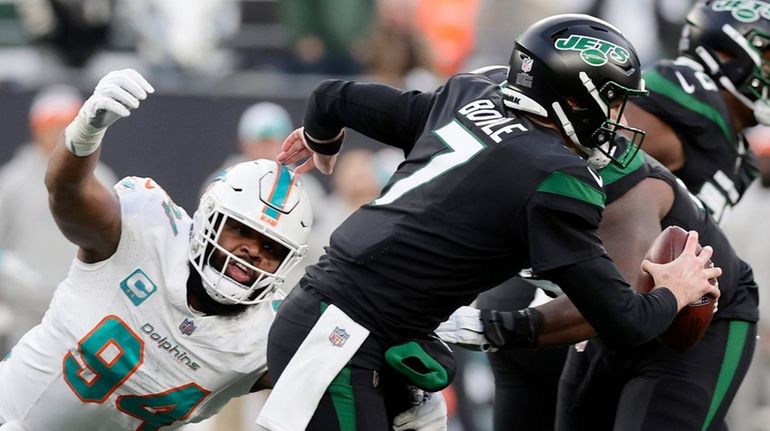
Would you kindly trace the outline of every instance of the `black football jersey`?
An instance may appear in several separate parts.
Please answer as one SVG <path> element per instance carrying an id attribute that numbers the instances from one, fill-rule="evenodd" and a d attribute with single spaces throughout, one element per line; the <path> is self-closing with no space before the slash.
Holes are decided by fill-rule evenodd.
<path id="1" fill-rule="evenodd" d="M 683 180 L 688 189 L 702 201 L 717 221 L 721 220 L 729 209 L 738 202 L 748 186 L 758 173 L 755 160 L 742 134 L 734 129 L 728 108 L 715 82 L 692 60 L 683 57 L 673 61 L 663 59 L 643 74 L 650 95 L 633 100 L 635 104 L 659 118 L 671 127 L 682 143 L 686 161 L 683 167 L 673 173 Z"/>
<path id="2" fill-rule="evenodd" d="M 459 74 L 433 93 L 421 93 L 335 80 L 324 87 L 330 96 L 316 98 L 314 103 L 323 103 L 322 112 L 335 112 L 346 119 L 345 125 L 382 142 L 405 149 L 405 159 L 377 199 L 356 211 L 332 234 L 328 251 L 318 264 L 308 268 L 305 281 L 361 323 L 392 340 L 429 332 L 461 305 L 467 304 L 480 292 L 501 283 L 526 267 L 541 272 L 591 259 L 606 254 L 596 234 L 605 198 L 598 174 L 588 168 L 584 161 L 565 147 L 562 138 L 553 130 L 538 125 L 504 108 L 500 87 L 505 78 L 505 68 L 483 74 Z M 320 116 L 313 122 L 306 118 L 306 125 L 333 133 L 341 127 Z"/>
<path id="3" fill-rule="evenodd" d="M 758 291 L 750 266 L 738 257 L 720 228 L 699 199 L 690 193 L 672 173 L 657 161 L 640 151 L 626 169 L 621 169 L 614 165 L 610 165 L 599 172 L 604 180 L 607 199 L 606 204 L 609 205 L 645 178 L 649 177 L 661 179 L 671 186 L 675 194 L 674 202 L 670 210 L 661 221 L 662 228 L 674 225 L 679 226 L 686 230 L 694 230 L 699 232 L 699 242 L 704 245 L 711 245 L 714 249 L 713 262 L 724 270 L 719 280 L 721 294 L 717 313 L 714 319 L 735 319 L 756 322 L 758 318 Z"/>

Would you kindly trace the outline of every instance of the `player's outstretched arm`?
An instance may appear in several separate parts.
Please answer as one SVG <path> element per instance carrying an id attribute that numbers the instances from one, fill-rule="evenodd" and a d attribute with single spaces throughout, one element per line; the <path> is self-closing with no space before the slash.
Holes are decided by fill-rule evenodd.
<path id="1" fill-rule="evenodd" d="M 516 316 L 524 316 L 523 312 L 494 312 L 463 307 L 454 313 L 447 322 L 442 323 L 436 331 L 445 341 L 466 347 L 470 345 L 478 349 L 515 347 L 519 345 L 530 347 L 524 340 L 534 341 L 533 345 L 544 346 L 571 344 L 596 336 L 596 332 L 568 297 L 563 296 L 537 307 L 527 315 L 539 317 L 535 330 L 530 332 L 531 325 L 521 325 Z M 639 263 L 661 231 L 660 220 L 670 209 L 673 201 L 673 192 L 669 185 L 659 180 L 648 178 L 637 185 L 605 209 L 599 231 L 605 248 L 626 280 L 638 280 L 640 271 Z M 608 282 L 590 283 L 595 290 L 588 290 L 587 311 L 597 316 L 595 320 L 605 331 L 606 338 L 612 342 L 634 344 L 649 335 L 641 334 L 637 337 L 630 337 L 618 330 L 618 320 L 610 318 L 611 313 L 601 311 L 601 307 L 593 308 L 596 304 L 596 292 Z M 686 299 L 679 298 L 673 290 L 690 283 L 694 276 L 693 288 L 698 285 L 700 267 L 697 259 L 692 259 L 696 266 L 693 273 L 682 272 L 684 278 L 679 279 L 670 267 L 663 270 L 668 281 L 658 280 L 657 286 L 669 288 L 677 299 L 678 310 Z M 618 292 L 607 291 L 607 297 L 615 297 L 613 310 L 626 310 L 630 303 Z M 633 326 L 640 326 L 634 318 L 628 322 Z M 569 279 L 586 280 L 586 278 L 576 276 Z M 485 312 L 494 319 L 483 319 Z M 707 255 L 698 255 L 705 263 Z M 696 237 L 690 237 L 690 241 L 698 242 Z M 706 289 L 716 289 L 713 285 Z M 530 317 L 527 322 L 534 322 Z"/>
<path id="2" fill-rule="evenodd" d="M 108 127 L 119 119 L 130 115 L 130 110 L 134 109 L 155 89 L 134 69 L 125 69 L 109 73 L 100 80 L 94 91 L 81 108 L 76 118 L 66 129 L 62 139 L 54 150 L 49 161 L 45 182 L 49 195 L 49 204 L 53 215 L 60 229 L 67 238 L 80 247 L 79 258 L 86 262 L 96 262 L 106 259 L 114 253 L 119 242 L 121 229 L 119 202 L 111 190 L 99 182 L 94 175 L 102 139 Z"/>
<path id="3" fill-rule="evenodd" d="M 596 336 L 596 332 L 566 295 L 562 296 L 540 306 L 523 310 L 513 311 L 479 310 L 471 307 L 461 307 L 434 331 L 445 341 L 474 350 L 488 350 L 522 347 L 549 346 L 571 344 Z M 650 334 L 658 333 L 668 325 L 668 321 L 656 321 L 647 319 L 645 326 L 638 323 L 645 320 L 645 315 L 657 314 L 656 298 L 648 298 L 649 303 L 633 312 L 625 307 L 622 295 L 610 295 L 610 290 L 606 296 L 615 298 L 613 310 L 624 309 L 632 317 L 628 319 L 612 318 L 611 313 L 601 307 L 585 307 L 587 311 L 595 316 L 594 321 L 604 329 L 601 335 L 610 343 L 619 346 L 634 346 L 650 338 Z M 607 283 L 598 283 L 593 285 L 604 287 Z M 595 295 L 591 295 L 587 300 L 595 299 Z M 575 298 L 581 300 L 582 295 Z"/>
<path id="4" fill-rule="evenodd" d="M 315 169 L 326 175 L 331 174 L 336 160 L 336 155 L 342 147 L 346 128 L 353 129 L 372 139 L 401 149 L 408 154 L 422 130 L 434 100 L 433 94 L 413 91 L 407 91 L 381 84 L 365 83 L 340 80 L 325 80 L 318 85 L 308 99 L 303 121 L 304 127 L 297 129 L 286 138 L 282 146 L 282 151 L 275 159 L 282 164 L 299 164 L 294 171 L 300 174 Z"/>

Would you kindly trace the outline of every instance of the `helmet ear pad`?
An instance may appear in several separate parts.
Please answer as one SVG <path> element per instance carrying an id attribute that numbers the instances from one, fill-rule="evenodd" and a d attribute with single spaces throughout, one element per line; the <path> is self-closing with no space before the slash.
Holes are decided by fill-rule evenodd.
<path id="1" fill-rule="evenodd" d="M 754 65 L 750 58 L 746 56 L 736 57 L 732 57 L 727 54 L 717 52 L 715 56 L 720 57 L 723 68 L 728 79 L 735 83 L 745 82 L 752 74 L 754 67 Z"/>
<path id="2" fill-rule="evenodd" d="M 583 146 L 590 148 L 595 148 L 606 142 L 610 137 L 604 133 L 601 127 L 608 119 L 608 113 L 600 106 L 594 106 L 590 109 L 591 104 L 596 105 L 596 101 L 589 97 L 567 97 L 564 104 L 561 106 L 567 105 L 565 112 L 575 128 L 578 139 Z"/>

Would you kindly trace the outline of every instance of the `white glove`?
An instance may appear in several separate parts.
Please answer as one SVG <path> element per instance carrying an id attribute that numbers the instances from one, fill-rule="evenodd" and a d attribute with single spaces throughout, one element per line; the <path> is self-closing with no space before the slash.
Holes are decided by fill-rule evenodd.
<path id="1" fill-rule="evenodd" d="M 393 421 L 393 431 L 400 431 L 413 430 L 416 431 L 447 431 L 447 407 L 441 392 L 429 393 L 431 392 L 423 392 L 422 401 L 406 411 L 396 416 Z"/>
<path id="2" fill-rule="evenodd" d="M 85 157 L 90 155 L 98 149 L 107 128 L 118 119 L 130 116 L 130 109 L 136 109 L 142 100 L 146 99 L 147 95 L 154 92 L 154 88 L 147 82 L 143 76 L 133 69 L 124 69 L 110 72 L 99 81 L 92 96 L 89 97 L 79 111 L 77 117 L 68 126 L 65 131 L 65 143 L 70 152 L 79 157 Z"/>
<path id="3" fill-rule="evenodd" d="M 445 342 L 458 345 L 467 349 L 489 352 L 493 352 L 497 350 L 489 341 L 484 334 L 484 327 L 480 317 L 480 310 L 469 306 L 462 306 L 451 315 L 448 320 L 440 324 L 434 332 Z"/>

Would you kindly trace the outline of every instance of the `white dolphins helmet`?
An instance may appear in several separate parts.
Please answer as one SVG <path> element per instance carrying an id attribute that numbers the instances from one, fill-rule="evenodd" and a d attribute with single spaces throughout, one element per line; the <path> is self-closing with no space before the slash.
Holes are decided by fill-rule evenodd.
<path id="1" fill-rule="evenodd" d="M 204 288 L 213 299 L 223 304 L 254 304 L 267 300 L 268 294 L 277 289 L 283 284 L 289 271 L 301 261 L 307 253 L 307 241 L 313 221 L 310 203 L 300 178 L 285 166 L 271 160 L 260 159 L 237 164 L 223 171 L 207 188 L 200 200 L 199 206 L 194 215 L 188 259 L 200 274 Z M 222 247 L 218 242 L 227 219 L 233 219 L 274 241 L 289 251 L 274 273 L 267 272 L 245 261 Z M 235 263 L 258 275 L 250 285 L 241 284 L 224 273 L 229 263 Z M 221 269 L 211 265 L 211 257 L 215 249 L 223 253 L 226 259 Z"/>

